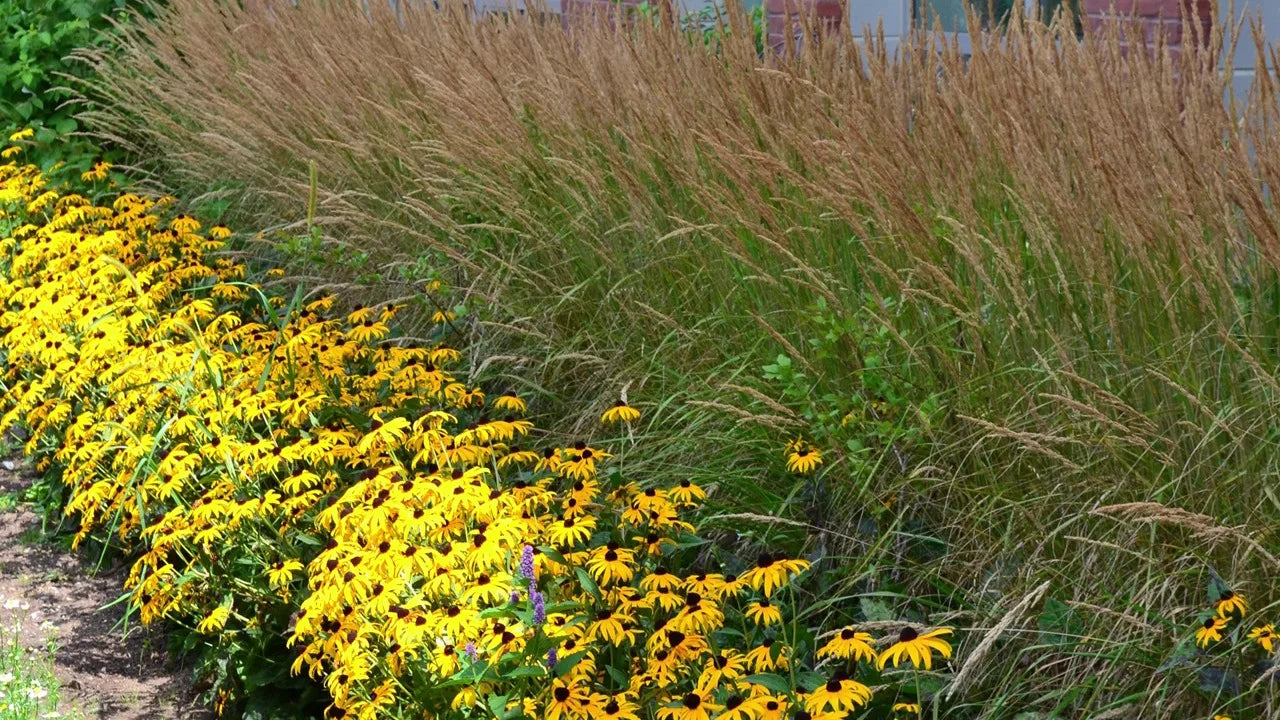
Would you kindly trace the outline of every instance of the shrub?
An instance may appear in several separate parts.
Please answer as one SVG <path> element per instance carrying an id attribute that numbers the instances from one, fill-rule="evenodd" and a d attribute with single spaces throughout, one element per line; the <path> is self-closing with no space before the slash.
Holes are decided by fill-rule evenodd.
<path id="1" fill-rule="evenodd" d="M 79 126 L 74 116 L 76 107 L 67 103 L 74 97 L 66 88 L 74 75 L 83 78 L 89 74 L 88 65 L 70 58 L 77 51 L 103 47 L 107 44 L 113 23 L 125 20 L 128 0 L 14 0 L 0 4 L 0 96 L 0 128 L 32 127 L 41 146 L 30 157 L 48 169 L 59 160 L 78 172 L 88 170 L 101 152 L 95 143 L 77 134 Z"/>

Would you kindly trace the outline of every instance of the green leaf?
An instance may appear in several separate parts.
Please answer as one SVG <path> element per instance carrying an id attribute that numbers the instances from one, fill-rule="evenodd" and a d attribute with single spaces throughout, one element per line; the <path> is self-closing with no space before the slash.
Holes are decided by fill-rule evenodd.
<path id="1" fill-rule="evenodd" d="M 596 601 L 600 601 L 602 596 L 598 586 L 583 567 L 575 567 L 574 571 L 584 589 L 588 591 Z"/>
<path id="2" fill-rule="evenodd" d="M 776 674 L 766 673 L 768 674 L 757 674 L 749 675 L 744 678 L 746 682 L 762 686 L 777 694 L 788 694 L 792 692 L 791 682 L 788 679 Z"/>
<path id="3" fill-rule="evenodd" d="M 1044 634 L 1045 641 L 1051 644 L 1061 645 L 1074 644 L 1076 638 L 1084 634 L 1084 624 L 1074 609 L 1053 597 L 1047 597 L 1039 618 L 1039 628 Z"/>
<path id="4" fill-rule="evenodd" d="M 507 717 L 509 713 L 506 707 L 508 696 L 504 695 L 491 694 L 488 698 L 488 706 L 493 715 L 498 718 L 503 718 Z"/>
<path id="5" fill-rule="evenodd" d="M 514 608 L 508 605 L 502 605 L 483 609 L 476 616 L 481 619 L 502 618 L 514 618 L 516 615 Z"/>
<path id="6" fill-rule="evenodd" d="M 564 658 L 559 659 L 555 667 L 555 673 L 558 677 L 567 674 L 587 653 L 586 649 L 572 654 Z"/>
<path id="7" fill-rule="evenodd" d="M 894 614 L 887 604 L 880 600 L 863 596 L 860 600 L 861 609 L 866 620 L 872 622 L 889 622 L 896 619 Z"/>
<path id="8" fill-rule="evenodd" d="M 1215 605 L 1225 592 L 1230 590 L 1229 586 L 1219 575 L 1213 567 L 1208 568 L 1210 577 L 1207 586 L 1208 601 L 1210 605 Z"/>
<path id="9" fill-rule="evenodd" d="M 1198 675 L 1198 686 L 1202 691 L 1215 694 L 1223 693 L 1229 696 L 1235 696 L 1239 694 L 1240 690 L 1239 678 L 1235 672 L 1229 669 L 1213 666 L 1209 666 L 1200 669 Z"/>
<path id="10" fill-rule="evenodd" d="M 72 133 L 78 128 L 78 124 L 73 118 L 67 117 L 63 117 L 54 121 L 53 126 L 58 133 L 64 135 Z"/>

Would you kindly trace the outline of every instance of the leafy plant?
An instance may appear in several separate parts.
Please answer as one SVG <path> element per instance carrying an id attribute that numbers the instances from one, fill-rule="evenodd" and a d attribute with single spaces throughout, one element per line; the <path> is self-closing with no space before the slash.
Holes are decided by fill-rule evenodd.
<path id="1" fill-rule="evenodd" d="M 29 646 L 22 632 L 31 609 L 26 601 L 0 595 L 0 720 L 34 720 L 59 717 L 72 720 L 80 715 L 59 713 L 59 682 L 53 671 L 53 661 L 57 648 L 57 628 L 47 621 L 39 627 L 45 636 L 43 646 Z"/>
<path id="2" fill-rule="evenodd" d="M 8 0 L 0 5 L 0 96 L 0 129 L 34 128 L 41 149 L 29 158 L 47 168 L 60 161 L 77 170 L 87 170 L 100 152 L 93 142 L 75 133 L 81 128 L 74 116 L 76 106 L 67 102 L 76 96 L 67 86 L 71 76 L 85 77 L 91 70 L 71 57 L 76 50 L 104 46 L 109 40 L 113 23 L 126 21 L 128 0 Z"/>
<path id="3" fill-rule="evenodd" d="M 842 368 L 841 376 L 813 375 L 800 369 L 789 355 L 780 354 L 774 363 L 763 366 L 763 378 L 779 386 L 786 404 L 795 410 L 819 448 L 843 453 L 850 466 L 849 475 L 861 479 L 879 471 L 888 460 L 900 474 L 910 467 L 912 450 L 924 442 L 941 408 L 940 394 L 917 389 L 903 370 L 905 360 L 896 355 L 890 327 L 877 318 L 892 316 L 896 302 L 867 298 L 863 307 L 852 313 L 838 312 L 820 298 L 810 316 L 817 333 L 809 339 L 810 351 L 805 355 L 815 361 L 807 367 Z"/>

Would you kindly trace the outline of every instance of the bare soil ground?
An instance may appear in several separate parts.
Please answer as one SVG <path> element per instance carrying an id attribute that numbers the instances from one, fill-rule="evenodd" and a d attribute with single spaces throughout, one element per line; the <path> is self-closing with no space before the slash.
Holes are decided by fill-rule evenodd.
<path id="1" fill-rule="evenodd" d="M 94 564 L 88 559 L 66 551 L 42 537 L 40 517 L 21 506 L 0 511 L 0 595 L 30 604 L 23 640 L 25 646 L 42 646 L 45 634 L 39 625 L 47 620 L 55 625 L 59 648 L 54 669 L 62 684 L 62 710 L 93 720 L 204 720 L 212 715 L 194 701 L 190 670 L 178 667 L 167 657 L 163 635 L 159 630 L 130 624 L 126 633 L 122 624 L 123 604 L 104 608 L 121 595 L 125 568 L 94 573 Z M 6 460 L 0 466 L 0 495 L 19 492 L 31 482 L 23 466 Z"/>

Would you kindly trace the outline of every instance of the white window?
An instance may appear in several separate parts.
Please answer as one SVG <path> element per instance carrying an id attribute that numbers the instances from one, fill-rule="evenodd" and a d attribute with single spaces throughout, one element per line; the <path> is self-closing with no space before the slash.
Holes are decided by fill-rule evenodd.
<path id="1" fill-rule="evenodd" d="M 949 35 L 955 35 L 962 50 L 968 52 L 971 47 L 971 28 L 967 28 L 966 4 L 971 4 L 966 0 L 910 0 L 913 27 L 939 28 Z M 1015 5 L 1021 5 L 1028 16 L 1039 12 L 1042 18 L 1049 18 L 1057 9 L 1065 4 L 1070 7 L 1073 0 L 987 0 L 974 0 L 972 4 L 976 15 L 985 27 L 999 24 L 1007 18 Z"/>

